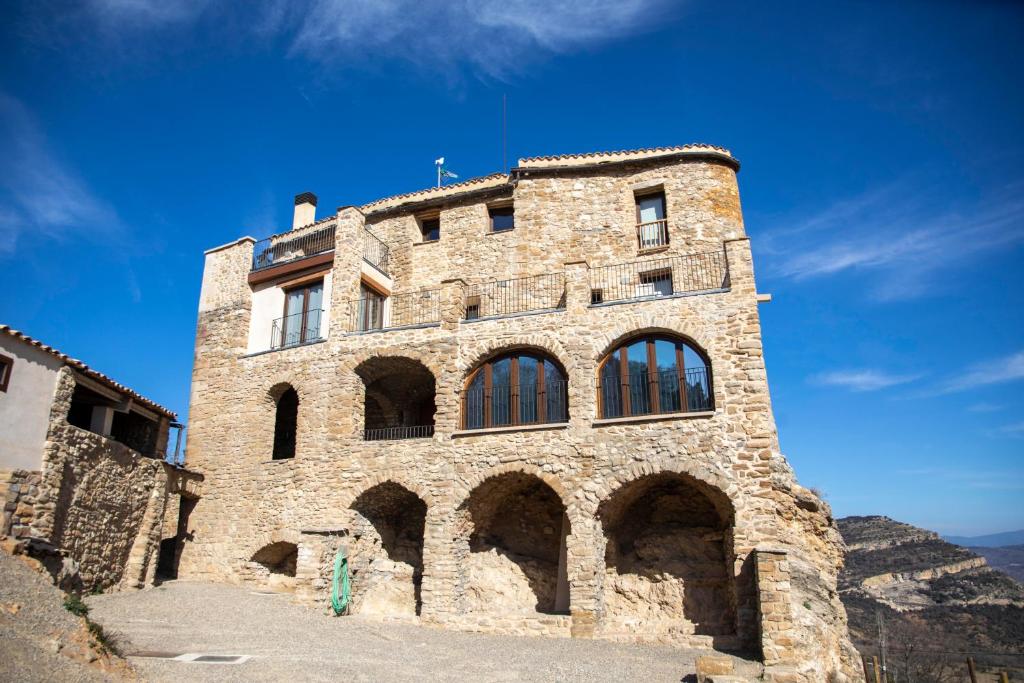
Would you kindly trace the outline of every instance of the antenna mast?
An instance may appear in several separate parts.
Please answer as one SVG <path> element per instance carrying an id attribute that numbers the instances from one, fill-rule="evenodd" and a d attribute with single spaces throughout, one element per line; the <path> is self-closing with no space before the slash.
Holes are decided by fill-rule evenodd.
<path id="1" fill-rule="evenodd" d="M 503 93 L 502 106 L 502 164 L 503 172 L 508 173 L 507 158 L 507 117 L 506 113 L 507 95 Z"/>

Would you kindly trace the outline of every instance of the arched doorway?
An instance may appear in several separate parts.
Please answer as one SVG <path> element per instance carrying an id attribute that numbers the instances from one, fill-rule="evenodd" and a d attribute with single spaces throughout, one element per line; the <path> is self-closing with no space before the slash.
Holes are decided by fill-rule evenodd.
<path id="1" fill-rule="evenodd" d="M 525 473 L 513 472 L 490 477 L 474 489 L 459 510 L 461 517 L 459 528 L 464 556 L 461 565 L 464 605 L 467 612 L 528 613 L 566 613 L 569 608 L 569 589 L 566 574 L 566 538 L 569 532 L 569 524 L 562 501 L 554 490 L 539 478 Z"/>
<path id="2" fill-rule="evenodd" d="M 730 635 L 736 632 L 735 594 L 733 588 L 732 510 L 728 500 L 721 492 L 684 475 L 664 473 L 643 477 L 624 485 L 598 507 L 606 541 L 602 621 L 609 632 L 627 631 L 634 633 L 688 635 Z"/>
<path id="3" fill-rule="evenodd" d="M 429 369 L 417 360 L 396 356 L 371 358 L 358 366 L 355 371 L 364 382 L 364 439 L 373 441 L 429 437 L 433 435 L 434 425 L 436 384 L 434 376 Z"/>
<path id="4" fill-rule="evenodd" d="M 423 571 L 423 548 L 425 521 L 427 506 L 417 495 L 396 483 L 388 481 L 372 487 L 361 494 L 351 505 L 355 519 L 351 532 L 352 539 L 349 552 L 353 591 L 352 609 L 354 613 L 387 616 L 416 616 L 421 611 L 421 587 Z"/>

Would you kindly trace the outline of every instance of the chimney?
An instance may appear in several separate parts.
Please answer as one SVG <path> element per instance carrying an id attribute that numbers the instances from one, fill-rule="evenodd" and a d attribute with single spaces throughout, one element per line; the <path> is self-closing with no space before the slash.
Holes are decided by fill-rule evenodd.
<path id="1" fill-rule="evenodd" d="M 293 223 L 293 230 L 313 223 L 315 220 L 315 213 L 317 202 L 317 196 L 310 192 L 304 192 L 296 196 L 294 201 L 295 205 Z"/>

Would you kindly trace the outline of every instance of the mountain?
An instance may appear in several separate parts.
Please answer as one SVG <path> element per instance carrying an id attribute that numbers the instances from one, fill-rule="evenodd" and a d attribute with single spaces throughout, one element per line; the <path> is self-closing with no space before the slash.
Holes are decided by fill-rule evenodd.
<path id="1" fill-rule="evenodd" d="M 1024 641 L 1024 585 L 989 565 L 985 557 L 975 551 L 943 540 L 938 534 L 881 516 L 838 518 L 837 525 L 847 545 L 846 563 L 839 580 L 840 594 L 848 614 L 852 638 L 865 655 L 878 655 L 879 620 L 885 629 L 890 667 L 900 671 L 899 680 L 960 681 L 965 653 L 972 653 L 980 667 L 993 671 L 1007 669 L 1015 679 L 1024 674 L 1024 658 L 1020 655 Z"/>
<path id="2" fill-rule="evenodd" d="M 984 557 L 990 566 L 1007 574 L 1019 582 L 1024 583 L 1024 544 L 999 547 L 973 547 L 969 549 Z"/>
<path id="3" fill-rule="evenodd" d="M 1019 530 L 972 537 L 964 536 L 946 536 L 945 540 L 953 544 L 968 547 L 995 547 L 1017 545 L 1024 545 L 1024 529 Z"/>

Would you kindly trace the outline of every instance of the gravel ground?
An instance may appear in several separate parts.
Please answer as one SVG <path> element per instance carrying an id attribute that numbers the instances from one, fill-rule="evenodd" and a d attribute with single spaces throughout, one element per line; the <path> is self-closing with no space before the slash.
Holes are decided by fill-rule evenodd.
<path id="1" fill-rule="evenodd" d="M 38 682 L 59 681 L 99 681 L 122 680 L 117 673 L 105 673 L 101 667 L 112 665 L 108 659 L 100 660 L 88 645 L 89 639 L 81 620 L 63 608 L 64 594 L 52 585 L 49 575 L 37 572 L 21 560 L 0 550 L 0 681 Z M 126 673 L 125 668 L 114 663 L 114 668 Z"/>
<path id="2" fill-rule="evenodd" d="M 303 680 L 314 681 L 413 681 L 611 681 L 677 682 L 694 673 L 695 652 L 662 646 L 638 646 L 590 640 L 514 637 L 463 633 L 413 625 L 375 622 L 354 617 L 335 618 L 312 609 L 291 604 L 289 595 L 261 593 L 241 587 L 172 581 L 154 589 L 89 597 L 90 617 L 117 636 L 126 655 L 145 680 L 236 681 Z M 184 662 L 166 658 L 188 653 L 248 655 L 250 660 L 235 664 Z M 739 672 L 756 673 L 756 666 L 738 659 Z"/>

